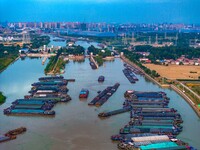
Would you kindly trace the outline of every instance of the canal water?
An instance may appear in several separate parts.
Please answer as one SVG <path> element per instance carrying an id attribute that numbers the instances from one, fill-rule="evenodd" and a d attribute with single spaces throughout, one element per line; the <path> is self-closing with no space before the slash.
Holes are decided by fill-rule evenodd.
<path id="1" fill-rule="evenodd" d="M 153 83 L 143 77 L 138 76 L 139 80 L 136 84 L 131 84 L 123 74 L 123 64 L 122 60 L 118 58 L 111 62 L 105 62 L 103 66 L 96 70 L 92 70 L 87 59 L 83 62 L 75 62 L 71 61 L 66 65 L 64 77 L 76 79 L 76 82 L 68 83 L 69 94 L 72 98 L 71 102 L 58 104 L 52 109 L 56 111 L 55 117 L 25 116 L 5 116 L 3 113 L 3 109 L 8 108 L 15 99 L 20 98 L 27 94 L 31 87 L 31 84 L 37 81 L 39 77 L 44 76 L 44 69 L 46 64 L 42 66 L 42 59 L 33 59 L 27 58 L 23 60 L 20 59 L 8 67 L 5 71 L 0 74 L 0 91 L 2 91 L 7 98 L 7 100 L 4 104 L 0 106 L 0 135 L 8 131 L 8 130 L 23 126 L 27 127 L 27 133 L 20 135 L 14 140 L 0 144 L 0 150 L 56 150 L 60 149 L 73 150 L 116 150 L 118 145 L 110 140 L 110 136 L 114 134 L 118 134 L 120 128 L 128 123 L 130 114 L 128 113 L 117 115 L 103 120 L 98 118 L 98 113 L 121 108 L 124 100 L 123 94 L 126 90 L 151 91 L 165 91 L 170 99 L 170 106 L 175 108 L 182 116 L 184 121 L 183 126 L 183 132 L 177 137 L 189 143 L 198 149 L 200 149 L 200 145 L 199 141 L 200 135 L 200 120 L 183 98 L 173 91 L 168 89 L 162 89 Z M 108 86 L 116 84 L 114 83 L 118 82 L 121 84 L 117 91 L 104 105 L 99 108 L 88 106 L 88 103 L 97 95 L 97 91 L 102 90 Z M 79 99 L 79 93 L 82 88 L 87 88 L 90 92 L 88 99 Z M 98 83 L 97 79 L 99 75 L 105 75 L 105 83 Z"/>
<path id="2" fill-rule="evenodd" d="M 55 47 L 60 46 L 61 47 L 65 47 L 66 45 L 66 40 L 64 41 L 54 41 L 54 39 L 61 39 L 61 38 L 50 36 L 49 35 L 50 39 L 50 43 L 47 45 L 51 47 L 53 45 Z M 76 41 L 75 44 L 76 45 L 80 45 L 84 47 L 86 49 L 91 45 L 96 46 L 94 47 L 101 48 L 99 47 L 97 42 L 89 42 L 78 40 L 80 41 Z"/>

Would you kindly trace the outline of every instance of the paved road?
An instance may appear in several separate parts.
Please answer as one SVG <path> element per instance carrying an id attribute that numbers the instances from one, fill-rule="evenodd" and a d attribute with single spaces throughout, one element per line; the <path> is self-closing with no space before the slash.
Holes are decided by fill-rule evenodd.
<path id="1" fill-rule="evenodd" d="M 200 96 L 189 88 L 182 83 L 180 82 L 178 82 L 180 85 L 184 87 L 184 89 L 187 89 L 188 90 L 200 100 Z"/>

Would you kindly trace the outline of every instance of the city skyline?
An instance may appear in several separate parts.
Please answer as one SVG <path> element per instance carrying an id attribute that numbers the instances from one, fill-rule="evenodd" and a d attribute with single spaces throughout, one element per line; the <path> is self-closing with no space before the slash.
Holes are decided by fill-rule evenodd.
<path id="1" fill-rule="evenodd" d="M 6 21 L 13 22 L 60 22 L 64 21 L 69 22 L 105 22 L 112 23 L 110 22 L 123 23 L 163 23 L 161 22 L 176 23 L 199 24 L 200 22 L 198 15 L 200 12 L 199 8 L 200 2 L 197 0 L 174 0 L 176 1 L 168 0 L 124 0 L 126 1 L 118 0 L 98 0 L 94 1 L 90 0 L 78 0 L 74 1 L 70 0 L 64 1 L 66 0 L 18 0 L 12 1 L 0 0 L 0 13 L 4 15 L 0 15 L 0 22 Z"/>

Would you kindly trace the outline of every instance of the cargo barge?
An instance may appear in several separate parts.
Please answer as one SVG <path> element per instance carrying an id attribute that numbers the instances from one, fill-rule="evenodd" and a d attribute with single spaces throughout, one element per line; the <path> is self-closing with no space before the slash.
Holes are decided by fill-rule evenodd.
<path id="1" fill-rule="evenodd" d="M 104 76 L 99 76 L 98 81 L 99 82 L 104 82 L 105 78 Z"/>
<path id="2" fill-rule="evenodd" d="M 24 105 L 38 105 L 49 104 L 53 104 L 54 102 L 50 100 L 45 100 L 47 101 L 43 100 L 31 99 L 18 99 L 13 102 L 11 103 L 13 104 L 17 105 L 15 104 Z"/>
<path id="3" fill-rule="evenodd" d="M 180 125 L 178 123 L 173 120 L 161 120 L 163 121 L 157 120 L 138 120 L 130 122 L 129 121 L 129 125 L 132 126 L 141 125 L 141 126 L 145 125 L 146 126 L 150 126 L 154 125 L 157 126 L 162 125 L 160 126 L 165 125 L 175 125 L 173 126 Z"/>
<path id="4" fill-rule="evenodd" d="M 46 91 L 49 92 L 47 91 L 52 92 L 50 91 L 60 92 L 67 93 L 68 91 L 67 87 L 65 86 L 61 87 L 63 86 L 41 86 L 37 87 L 33 87 L 31 90 L 30 92 L 29 90 L 29 93 L 33 93 L 39 91 Z"/>
<path id="5" fill-rule="evenodd" d="M 39 78 L 39 81 L 42 82 L 57 81 L 64 81 L 71 82 L 75 82 L 75 79 L 64 79 L 64 77 L 62 76 L 53 76 L 51 77 L 43 77 Z"/>
<path id="6" fill-rule="evenodd" d="M 168 136 L 164 135 L 157 135 L 153 136 L 139 137 L 134 137 L 129 140 L 124 140 L 124 141 L 119 143 L 118 146 L 119 149 L 136 150 L 134 149 L 143 150 L 150 150 L 148 149 L 157 150 L 190 150 L 194 150 L 185 143 L 177 139 L 169 138 Z"/>
<path id="7" fill-rule="evenodd" d="M 35 94 L 33 95 L 25 95 L 24 98 L 27 99 L 34 99 L 47 101 L 51 100 L 57 102 L 67 102 L 71 100 L 71 98 L 68 94 L 64 94 L 63 96 L 63 94 L 59 95 L 51 94 L 41 94 L 39 95 Z"/>
<path id="8" fill-rule="evenodd" d="M 49 116 L 55 115 L 55 111 L 51 110 L 57 102 L 67 102 L 71 100 L 71 97 L 67 94 L 68 90 L 66 86 L 68 82 L 68 81 L 61 76 L 56 76 L 54 77 L 43 77 L 39 78 L 39 82 L 34 83 L 33 82 L 31 91 L 29 91 L 30 95 L 26 95 L 25 94 L 24 99 L 18 99 L 12 103 L 12 105 L 8 108 L 4 109 L 4 114 L 7 115 L 51 115 Z"/>
<path id="9" fill-rule="evenodd" d="M 123 109 L 118 109 L 120 110 L 113 111 L 106 113 L 101 113 L 98 115 L 104 117 L 110 116 L 116 114 L 123 113 L 126 109 L 130 109 L 130 122 L 122 128 L 120 130 L 120 134 L 111 137 L 112 140 L 121 142 L 117 145 L 119 149 L 127 149 L 132 150 L 139 149 L 137 150 L 146 149 L 164 149 L 168 150 L 173 149 L 186 149 L 193 150 L 193 148 L 188 146 L 189 145 L 179 140 L 174 138 L 181 132 L 182 132 L 182 128 L 181 124 L 183 121 L 181 115 L 173 108 L 169 108 L 168 105 L 170 99 L 167 97 L 166 93 L 162 92 L 144 92 L 129 90 L 125 92 L 124 96 L 126 99 L 123 105 Z M 143 135 L 144 134 L 153 134 L 153 136 Z"/>
<path id="10" fill-rule="evenodd" d="M 31 85 L 34 86 L 62 86 L 67 85 L 68 82 L 67 81 L 63 82 L 64 81 L 54 81 L 50 82 L 36 82 Z"/>
<path id="11" fill-rule="evenodd" d="M 138 75 L 143 75 L 145 74 L 138 69 L 125 63 L 124 66 L 125 68 L 129 69 L 133 72 Z"/>
<path id="12" fill-rule="evenodd" d="M 40 76 L 39 81 L 43 81 L 54 80 L 63 80 L 65 78 L 62 76 L 52 76 L 50 77 L 41 77 Z"/>
<path id="13" fill-rule="evenodd" d="M 87 89 L 83 89 L 80 91 L 79 98 L 88 98 L 89 92 L 89 90 Z"/>
<path id="14" fill-rule="evenodd" d="M 7 115 L 51 115 L 49 116 L 55 115 L 55 111 L 51 110 L 34 109 L 16 109 L 6 108 L 8 109 L 4 109 L 4 114 Z"/>
<path id="15" fill-rule="evenodd" d="M 12 130 L 9 131 L 3 135 L 0 135 L 0 143 L 8 141 L 13 140 L 17 138 L 17 135 L 21 134 L 25 132 L 26 132 L 27 129 L 25 127 L 22 127 Z"/>
<path id="16" fill-rule="evenodd" d="M 136 83 L 134 82 L 138 81 L 138 79 L 133 72 L 134 71 L 129 70 L 131 69 L 125 68 L 123 71 L 124 74 L 131 84 L 132 83 Z"/>
<path id="17" fill-rule="evenodd" d="M 97 69 L 97 66 L 93 63 L 95 62 L 90 62 L 90 65 L 92 69 Z"/>
<path id="18" fill-rule="evenodd" d="M 98 114 L 98 116 L 104 118 L 119 114 L 131 111 L 132 108 L 131 107 L 128 107 L 124 108 L 112 111 L 108 112 L 103 112 Z"/>
<path id="19" fill-rule="evenodd" d="M 62 102 L 67 102 L 71 100 L 71 97 L 70 96 L 64 97 L 32 97 L 29 95 L 27 95 L 23 98 L 31 100 L 32 99 L 42 101 L 49 101 L 53 103 Z"/>
<path id="20" fill-rule="evenodd" d="M 135 137 L 139 137 L 154 136 L 158 134 L 146 133 L 142 133 L 144 134 L 120 134 L 111 136 L 111 140 L 116 141 L 120 141 L 131 140 L 131 138 Z"/>
<path id="21" fill-rule="evenodd" d="M 180 128 L 176 128 L 173 126 L 136 126 L 132 127 L 125 127 L 120 129 L 120 134 L 129 134 L 133 133 L 131 134 L 144 133 L 149 133 L 158 134 L 162 133 L 163 134 L 168 134 L 177 135 L 183 130 Z"/>
<path id="22" fill-rule="evenodd" d="M 121 84 L 117 83 L 113 86 L 110 86 L 108 87 L 97 95 L 90 103 L 87 104 L 90 105 L 100 106 L 104 104 L 117 90 L 120 85 Z"/>

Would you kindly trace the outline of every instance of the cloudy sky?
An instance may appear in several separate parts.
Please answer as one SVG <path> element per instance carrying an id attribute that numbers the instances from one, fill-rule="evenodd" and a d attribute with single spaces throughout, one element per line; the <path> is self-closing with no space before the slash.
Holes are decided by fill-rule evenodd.
<path id="1" fill-rule="evenodd" d="M 200 23 L 200 16 L 199 18 L 200 10 L 200 0 L 0 0 L 0 21 L 73 21 L 96 22 L 110 22 L 125 23 L 129 22 L 136 23 L 160 23 L 164 22 L 173 23 Z"/>

